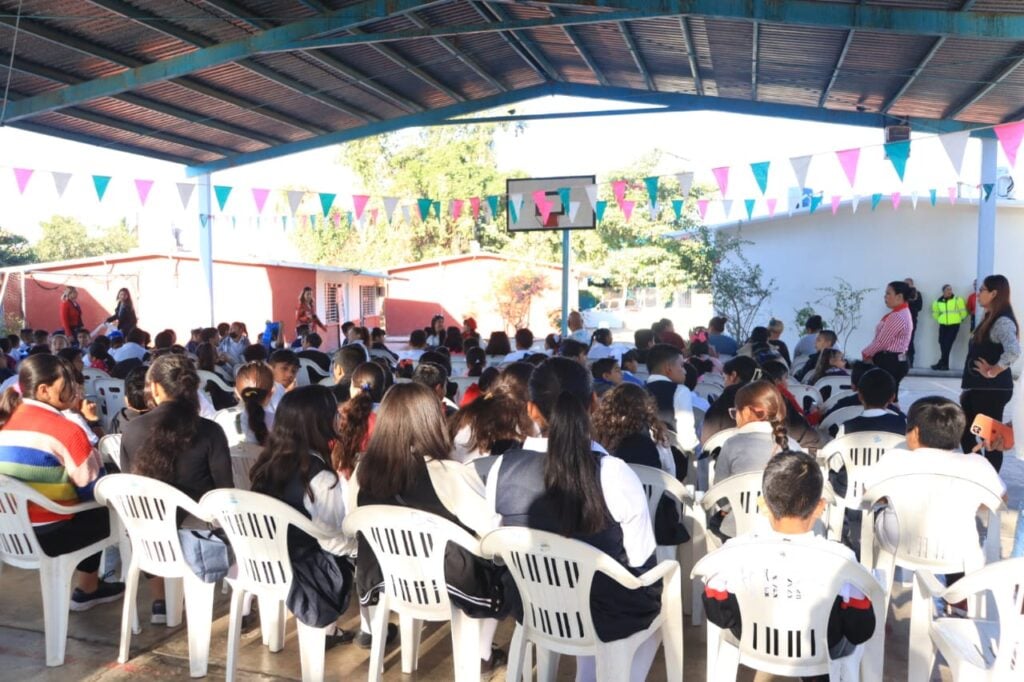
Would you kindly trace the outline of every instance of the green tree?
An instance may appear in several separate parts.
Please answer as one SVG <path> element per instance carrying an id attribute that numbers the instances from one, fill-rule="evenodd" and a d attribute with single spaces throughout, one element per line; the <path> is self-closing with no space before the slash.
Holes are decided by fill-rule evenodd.
<path id="1" fill-rule="evenodd" d="M 841 341 L 841 346 L 845 351 L 849 337 L 858 327 L 861 321 L 863 300 L 867 294 L 874 290 L 873 288 L 855 289 L 852 284 L 843 278 L 836 277 L 837 282 L 835 286 L 819 287 L 815 289 L 823 294 L 814 303 L 823 306 L 831 313 L 831 328 Z"/>
<path id="2" fill-rule="evenodd" d="M 54 215 L 51 219 L 40 224 L 42 235 L 34 250 L 39 261 L 44 262 L 73 259 L 115 253 L 122 253 L 138 246 L 137 236 L 127 225 L 125 220 L 99 231 L 99 235 L 95 237 L 90 236 L 89 229 L 75 217 Z"/>
<path id="3" fill-rule="evenodd" d="M 775 278 L 764 281 L 764 273 L 760 265 L 751 263 L 744 253 L 742 246 L 747 243 L 736 236 L 723 236 L 715 240 L 716 255 L 721 255 L 714 268 L 711 278 L 711 288 L 715 310 L 726 317 L 729 331 L 740 342 L 747 339 L 762 306 L 775 290 Z"/>
<path id="4" fill-rule="evenodd" d="M 8 232 L 0 227 L 0 267 L 20 265 L 34 262 L 36 257 L 27 239 L 19 235 Z"/>

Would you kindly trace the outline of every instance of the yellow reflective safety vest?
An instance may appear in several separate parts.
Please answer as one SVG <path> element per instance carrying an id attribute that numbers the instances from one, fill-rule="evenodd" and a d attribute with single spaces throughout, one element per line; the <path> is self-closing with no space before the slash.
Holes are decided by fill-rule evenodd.
<path id="1" fill-rule="evenodd" d="M 954 296 L 949 299 L 937 299 L 932 304 L 932 314 L 939 325 L 959 325 L 968 315 L 965 302 L 963 298 L 959 296 Z"/>

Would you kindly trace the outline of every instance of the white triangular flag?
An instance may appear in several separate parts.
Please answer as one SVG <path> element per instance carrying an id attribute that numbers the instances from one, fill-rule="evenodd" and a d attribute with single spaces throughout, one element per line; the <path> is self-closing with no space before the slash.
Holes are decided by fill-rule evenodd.
<path id="1" fill-rule="evenodd" d="M 918 192 L 914 190 L 911 194 L 911 199 L 912 207 L 915 211 L 916 210 L 918 202 Z"/>
<path id="2" fill-rule="evenodd" d="M 692 186 L 694 174 L 691 172 L 686 172 L 675 175 L 679 183 L 681 197 L 685 202 L 689 197 L 690 190 Z"/>
<path id="3" fill-rule="evenodd" d="M 401 206 L 404 220 L 407 225 L 412 225 L 411 212 L 410 206 L 407 204 Z"/>
<path id="4" fill-rule="evenodd" d="M 651 203 L 648 205 L 650 220 L 655 221 L 658 219 L 658 215 L 660 210 L 660 208 L 657 204 Z"/>
<path id="5" fill-rule="evenodd" d="M 939 136 L 940 140 L 957 176 L 961 175 L 961 170 L 966 148 L 970 135 L 970 131 L 960 131 Z"/>
<path id="6" fill-rule="evenodd" d="M 852 213 L 856 213 L 859 202 L 862 197 L 858 194 L 853 194 L 851 199 L 852 209 Z"/>
<path id="7" fill-rule="evenodd" d="M 53 179 L 58 196 L 58 198 L 62 197 L 73 174 L 64 172 L 52 172 Z"/>
<path id="8" fill-rule="evenodd" d="M 183 207 L 187 209 L 192 195 L 195 189 L 195 184 L 191 183 L 176 183 L 179 194 Z"/>
<path id="9" fill-rule="evenodd" d="M 790 158 L 790 162 L 792 167 L 799 187 L 802 191 L 805 187 L 810 164 L 813 157 L 809 154 L 804 156 L 794 157 Z"/>
<path id="10" fill-rule="evenodd" d="M 389 224 L 392 222 L 394 213 L 400 199 L 397 197 L 384 197 L 383 200 L 385 211 Z"/>
<path id="11" fill-rule="evenodd" d="M 587 197 L 590 203 L 592 210 L 596 210 L 597 195 L 598 189 L 597 185 L 588 185 L 584 187 Z"/>
<path id="12" fill-rule="evenodd" d="M 524 195 L 521 193 L 513 193 L 515 194 L 510 194 L 508 198 L 510 206 L 514 211 L 514 222 L 518 223 L 522 218 L 522 211 L 524 200 Z"/>
<path id="13" fill-rule="evenodd" d="M 287 198 L 292 216 L 294 216 L 306 192 L 299 190 L 287 191 Z"/>
<path id="14" fill-rule="evenodd" d="M 728 220 L 731 213 L 734 200 L 732 199 L 723 199 L 722 203 L 724 214 L 725 219 Z"/>
<path id="15" fill-rule="evenodd" d="M 577 201 L 570 201 L 569 208 L 569 219 L 571 223 L 575 222 L 576 216 L 580 207 L 581 202 Z"/>

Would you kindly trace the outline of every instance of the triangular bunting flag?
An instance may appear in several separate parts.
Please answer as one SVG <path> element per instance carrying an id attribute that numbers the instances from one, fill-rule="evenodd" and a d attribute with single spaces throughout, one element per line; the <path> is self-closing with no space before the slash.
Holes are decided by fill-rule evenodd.
<path id="1" fill-rule="evenodd" d="M 464 204 L 464 200 L 460 199 L 452 199 L 451 202 L 451 213 L 453 220 L 457 221 L 461 216 L 463 209 Z"/>
<path id="2" fill-rule="evenodd" d="M 661 207 L 653 203 L 649 203 L 648 208 L 649 216 L 651 221 L 656 221 L 659 215 Z"/>
<path id="3" fill-rule="evenodd" d="M 187 209 L 191 198 L 195 189 L 195 184 L 178 182 L 176 185 L 183 208 Z"/>
<path id="4" fill-rule="evenodd" d="M 901 200 L 901 193 L 897 191 L 891 194 L 891 199 L 892 205 L 894 210 L 898 210 Z"/>
<path id="5" fill-rule="evenodd" d="M 745 199 L 744 203 L 746 210 L 748 220 L 751 220 L 753 211 L 756 201 L 755 199 Z"/>
<path id="6" fill-rule="evenodd" d="M 1016 161 L 1017 155 L 1021 142 L 1024 137 L 1024 121 L 1004 124 L 995 126 L 994 131 L 1011 166 L 1016 166 Z"/>
<path id="7" fill-rule="evenodd" d="M 411 209 L 408 204 L 402 204 L 402 211 L 404 222 L 408 225 L 412 225 L 412 218 Z"/>
<path id="8" fill-rule="evenodd" d="M 205 214 L 200 214 L 200 221 L 203 228 L 206 228 L 211 221 L 212 216 Z"/>
<path id="9" fill-rule="evenodd" d="M 99 201 L 102 202 L 103 199 L 111 180 L 111 176 L 96 175 L 92 175 L 95 190 Z"/>
<path id="10" fill-rule="evenodd" d="M 474 219 L 475 220 L 479 218 L 480 208 L 481 202 L 480 197 L 471 197 L 469 200 L 471 208 L 471 213 Z"/>
<path id="11" fill-rule="evenodd" d="M 561 210 L 564 214 L 570 204 L 571 188 L 567 187 L 561 187 L 556 191 L 558 192 L 561 204 Z"/>
<path id="12" fill-rule="evenodd" d="M 537 210 L 540 214 L 541 218 L 541 225 L 546 226 L 552 210 L 553 210 L 553 202 L 547 198 L 546 190 L 537 190 L 532 193 L 532 197 Z"/>
<path id="13" fill-rule="evenodd" d="M 874 193 L 871 197 L 871 210 L 874 211 L 879 204 L 882 198 L 882 193 Z"/>
<path id="14" fill-rule="evenodd" d="M 432 203 L 431 199 L 427 198 L 417 198 L 417 203 L 421 220 L 425 222 L 429 217 L 430 210 Z"/>
<path id="15" fill-rule="evenodd" d="M 499 201 L 499 197 L 496 195 L 489 195 L 487 198 L 487 205 L 490 210 L 492 220 L 497 218 L 500 208 Z"/>
<path id="16" fill-rule="evenodd" d="M 574 222 L 576 220 L 576 216 L 581 205 L 581 202 L 577 201 L 570 201 L 568 206 L 569 214 L 568 212 L 570 222 Z"/>
<path id="17" fill-rule="evenodd" d="M 603 220 L 604 214 L 607 207 L 607 201 L 603 200 L 598 200 L 596 203 L 595 212 L 596 220 L 599 222 Z"/>
<path id="18" fill-rule="evenodd" d="M 812 195 L 810 198 L 809 213 L 812 214 L 816 211 L 823 199 L 823 195 Z"/>
<path id="19" fill-rule="evenodd" d="M 956 174 L 960 176 L 967 144 L 970 137 L 970 131 L 965 130 L 959 132 L 951 133 L 939 136 L 939 138 Z"/>
<path id="20" fill-rule="evenodd" d="M 807 175 L 808 175 L 809 166 L 813 157 L 810 154 L 805 156 L 791 157 L 790 161 L 797 183 L 801 190 L 805 189 Z"/>
<path id="21" fill-rule="evenodd" d="M 958 192 L 957 187 L 952 186 L 947 189 L 948 198 L 951 204 L 954 205 L 957 203 L 958 196 Z"/>
<path id="22" fill-rule="evenodd" d="M 763 161 L 761 162 L 751 163 L 750 167 L 756 183 L 760 190 L 762 195 L 766 193 L 770 165 L 770 161 Z"/>
<path id="23" fill-rule="evenodd" d="M 154 183 L 154 180 L 144 179 L 135 179 L 134 182 L 141 205 L 145 206 L 147 202 L 149 194 Z"/>
<path id="24" fill-rule="evenodd" d="M 436 219 L 441 219 L 441 201 L 433 201 L 432 206 L 434 213 Z"/>
<path id="25" fill-rule="evenodd" d="M 768 211 L 769 217 L 774 217 L 776 211 L 777 205 L 777 198 L 766 198 L 766 204 Z"/>
<path id="26" fill-rule="evenodd" d="M 218 203 L 219 209 L 223 212 L 227 201 L 233 189 L 231 186 L 215 185 L 213 189 Z"/>
<path id="27" fill-rule="evenodd" d="M 912 210 L 916 210 L 919 196 L 919 194 L 916 190 L 911 193 Z"/>
<path id="28" fill-rule="evenodd" d="M 840 206 L 842 197 L 839 195 L 831 195 L 831 210 L 833 215 L 836 215 Z"/>
<path id="29" fill-rule="evenodd" d="M 934 207 L 937 201 L 937 189 L 929 189 L 930 204 Z"/>
<path id="30" fill-rule="evenodd" d="M 994 187 L 994 183 L 983 183 L 982 187 L 984 195 L 984 201 L 988 201 L 992 194 Z"/>
<path id="31" fill-rule="evenodd" d="M 596 206 L 598 189 L 597 185 L 588 185 L 584 187 L 589 202 L 590 202 L 592 210 L 596 210 Z"/>
<path id="32" fill-rule="evenodd" d="M 393 220 L 395 211 L 399 201 L 399 197 L 384 197 L 383 200 L 386 218 L 390 225 Z M 477 197 L 477 201 L 479 205 L 479 200 Z"/>
<path id="33" fill-rule="evenodd" d="M 26 187 L 34 172 L 34 169 L 18 168 L 13 169 L 17 185 L 19 190 L 19 194 L 24 194 Z"/>
<path id="34" fill-rule="evenodd" d="M 700 217 L 702 221 L 704 220 L 708 209 L 709 203 L 708 199 L 698 199 L 697 203 L 698 207 L 698 212 Z"/>
<path id="35" fill-rule="evenodd" d="M 523 205 L 523 193 L 515 193 L 508 196 L 508 207 L 512 223 L 519 223 L 519 214 Z"/>
<path id="36" fill-rule="evenodd" d="M 354 212 L 357 220 L 361 220 L 364 214 L 365 209 L 370 198 L 369 195 L 354 195 L 352 196 Z"/>
<path id="37" fill-rule="evenodd" d="M 725 218 L 728 219 L 732 211 L 732 207 L 734 202 L 730 199 L 723 199 L 722 202 L 723 210 Z"/>
<path id="38" fill-rule="evenodd" d="M 856 175 L 860 152 L 859 148 L 836 151 L 836 156 L 849 183 L 852 188 L 855 184 Z"/>
<path id="39" fill-rule="evenodd" d="M 692 186 L 694 175 L 692 172 L 684 172 L 676 175 L 677 180 L 680 188 L 680 193 L 684 201 L 689 197 L 690 191 Z"/>
<path id="40" fill-rule="evenodd" d="M 324 217 L 328 217 L 336 197 L 336 193 L 318 193 L 322 213 Z"/>
<path id="41" fill-rule="evenodd" d="M 267 200 L 269 196 L 270 190 L 266 188 L 252 188 L 251 191 L 253 199 L 258 215 L 262 215 L 266 205 Z"/>
<path id="42" fill-rule="evenodd" d="M 626 222 L 629 223 L 635 206 L 635 202 L 630 200 L 624 200 L 621 205 L 621 209 L 625 217 Z"/>
<path id="43" fill-rule="evenodd" d="M 60 172 L 51 172 L 58 197 L 58 198 L 62 197 L 72 176 L 72 173 Z"/>
<path id="44" fill-rule="evenodd" d="M 903 181 L 905 173 L 907 161 L 910 154 L 910 140 L 902 140 L 904 141 L 889 142 L 884 144 L 885 153 L 901 181 Z"/>
<path id="45" fill-rule="evenodd" d="M 644 179 L 645 185 L 647 190 L 650 203 L 653 207 L 657 202 L 658 186 L 658 176 L 651 176 Z"/>
<path id="46" fill-rule="evenodd" d="M 625 198 L 625 192 L 628 181 L 620 179 L 612 182 L 614 195 L 618 204 L 621 208 Z"/>
<path id="47" fill-rule="evenodd" d="M 727 193 L 729 177 L 729 167 L 719 167 L 711 169 L 718 185 L 722 197 L 725 197 Z"/>
<path id="48" fill-rule="evenodd" d="M 859 194 L 853 194 L 851 201 L 852 211 L 854 213 L 856 213 L 861 197 Z"/>
<path id="49" fill-rule="evenodd" d="M 294 217 L 304 197 L 305 192 L 301 190 L 292 190 L 287 192 L 287 198 L 291 214 Z"/>
<path id="50" fill-rule="evenodd" d="M 676 199 L 671 202 L 676 221 L 681 219 L 683 204 L 684 206 L 684 200 L 680 199 Z"/>

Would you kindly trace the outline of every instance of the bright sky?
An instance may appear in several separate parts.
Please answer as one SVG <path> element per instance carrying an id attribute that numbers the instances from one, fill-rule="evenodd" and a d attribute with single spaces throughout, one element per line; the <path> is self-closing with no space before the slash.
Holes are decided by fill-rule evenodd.
<path id="1" fill-rule="evenodd" d="M 771 161 L 767 195 L 783 199 L 796 183 L 788 158 L 813 153 L 807 185 L 829 196 L 901 191 L 906 198 L 916 190 L 926 203 L 929 189 L 935 187 L 942 198 L 958 179 L 937 137 L 917 131 L 903 186 L 882 153 L 882 130 L 708 112 L 696 112 L 530 121 L 522 132 L 502 134 L 497 147 L 499 169 L 506 171 L 521 169 L 535 177 L 597 174 L 599 181 L 610 181 L 609 171 L 627 166 L 656 148 L 665 153 L 657 173 L 673 185 L 675 172 L 696 171 L 696 181 L 715 185 L 709 168 L 732 165 L 729 197 L 737 201 L 730 218 L 741 218 L 743 199 L 761 197 L 748 167 L 751 162 Z M 0 226 L 33 239 L 38 237 L 38 223 L 56 213 L 75 215 L 90 225 L 109 225 L 126 216 L 130 225 L 138 225 L 144 246 L 167 248 L 173 226 L 183 229 L 187 245 L 198 224 L 195 197 L 187 210 L 183 209 L 175 182 L 188 182 L 183 166 L 7 128 L 0 128 Z M 271 217 L 284 208 L 282 199 L 271 198 L 263 218 L 257 222 L 249 188 L 308 187 L 314 191 L 337 192 L 340 205 L 349 207 L 350 195 L 363 191 L 350 172 L 338 164 L 339 148 L 334 146 L 216 173 L 212 183 L 235 187 L 225 211 L 239 216 L 235 223 L 217 221 L 215 231 L 229 230 L 216 245 L 261 243 L 266 249 L 287 247 L 279 218 Z M 631 107 L 620 103 L 551 97 L 514 105 L 518 115 Z M 855 190 L 851 189 L 836 160 L 835 150 L 863 147 Z M 980 144 L 974 139 L 968 145 L 961 180 L 972 187 L 978 183 Z M 134 185 L 135 177 L 156 180 L 146 206 L 141 208 Z M 36 168 L 24 195 L 19 195 L 11 168 Z M 113 176 L 103 203 L 98 203 L 91 178 L 91 174 Z M 58 199 L 49 170 L 74 174 L 62 198 Z M 714 205 L 706 218 L 712 223 L 723 219 L 721 207 Z M 315 197 L 308 197 L 300 213 L 316 213 Z M 251 229 L 266 239 L 240 238 Z M 755 215 L 766 211 L 760 200 Z M 1000 165 L 1008 165 L 1000 151 Z"/>

